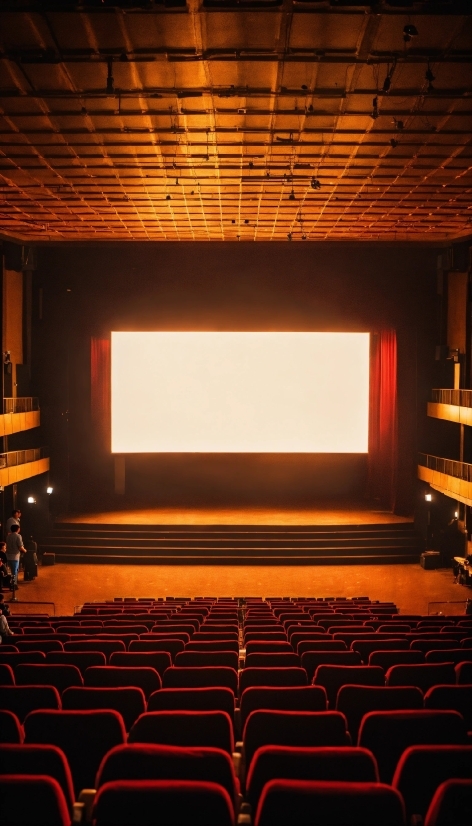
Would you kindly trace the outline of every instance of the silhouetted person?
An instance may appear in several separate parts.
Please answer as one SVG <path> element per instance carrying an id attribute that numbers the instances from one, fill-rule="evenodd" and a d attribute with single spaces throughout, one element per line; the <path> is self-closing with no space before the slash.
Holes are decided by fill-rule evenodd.
<path id="1" fill-rule="evenodd" d="M 21 513 L 20 509 L 13 509 L 11 517 L 9 517 L 6 523 L 6 532 L 7 534 L 11 532 L 12 525 L 17 525 L 19 530 L 20 525 Z"/>
<path id="2" fill-rule="evenodd" d="M 19 524 L 12 524 L 11 531 L 7 536 L 6 541 L 6 552 L 8 564 L 12 575 L 12 581 L 17 587 L 17 579 L 21 554 L 26 553 L 21 535 L 19 533 Z"/>
<path id="3" fill-rule="evenodd" d="M 457 518 L 453 518 L 448 524 L 442 536 L 440 549 L 441 555 L 441 562 L 444 567 L 453 567 L 454 557 L 464 557 L 464 535 L 460 530 Z"/>

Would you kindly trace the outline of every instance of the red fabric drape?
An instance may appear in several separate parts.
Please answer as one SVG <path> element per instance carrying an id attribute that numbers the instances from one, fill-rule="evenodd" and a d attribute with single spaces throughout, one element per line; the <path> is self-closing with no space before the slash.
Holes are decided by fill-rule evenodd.
<path id="1" fill-rule="evenodd" d="M 110 450 L 111 438 L 111 354 L 110 340 L 92 337 L 91 342 L 91 416 L 94 427 L 106 447 Z"/>
<path id="2" fill-rule="evenodd" d="M 369 424 L 368 489 L 369 498 L 376 501 L 380 506 L 391 511 L 395 510 L 397 462 L 397 346 L 396 331 L 386 330 L 371 336 L 371 370 Z"/>

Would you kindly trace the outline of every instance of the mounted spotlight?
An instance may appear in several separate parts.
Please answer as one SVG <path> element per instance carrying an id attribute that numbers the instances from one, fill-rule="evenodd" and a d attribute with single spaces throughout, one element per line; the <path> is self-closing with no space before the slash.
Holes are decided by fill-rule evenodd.
<path id="1" fill-rule="evenodd" d="M 288 200 L 293 201 L 297 200 L 296 199 L 295 194 L 293 188 L 292 189 L 288 197 Z"/>
<path id="2" fill-rule="evenodd" d="M 46 493 L 49 495 L 51 495 L 53 492 L 53 488 L 52 486 L 48 486 L 46 489 Z"/>
<path id="3" fill-rule="evenodd" d="M 321 188 L 321 184 L 319 180 L 317 178 L 313 177 L 312 176 L 310 184 L 312 189 L 316 190 L 320 190 Z"/>
<path id="4" fill-rule="evenodd" d="M 378 118 L 379 117 L 378 104 L 378 98 L 376 95 L 373 99 L 372 104 L 373 108 L 372 111 L 371 116 L 374 120 Z"/>
<path id="5" fill-rule="evenodd" d="M 28 496 L 27 500 L 28 504 L 36 504 L 36 500 L 35 497 L 31 496 Z"/>
<path id="6" fill-rule="evenodd" d="M 406 24 L 403 30 L 403 38 L 405 43 L 411 42 L 411 39 L 418 36 L 418 31 L 415 25 L 411 24 Z"/>
<path id="7" fill-rule="evenodd" d="M 431 502 L 432 500 L 432 494 L 428 493 L 426 493 L 425 496 L 425 501 L 427 502 Z"/>

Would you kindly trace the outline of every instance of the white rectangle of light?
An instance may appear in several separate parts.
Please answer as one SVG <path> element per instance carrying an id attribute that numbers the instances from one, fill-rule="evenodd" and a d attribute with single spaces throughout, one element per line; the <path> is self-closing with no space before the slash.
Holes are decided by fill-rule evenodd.
<path id="1" fill-rule="evenodd" d="M 112 453 L 365 453 L 368 449 L 369 364 L 369 333 L 264 332 L 112 332 Z"/>

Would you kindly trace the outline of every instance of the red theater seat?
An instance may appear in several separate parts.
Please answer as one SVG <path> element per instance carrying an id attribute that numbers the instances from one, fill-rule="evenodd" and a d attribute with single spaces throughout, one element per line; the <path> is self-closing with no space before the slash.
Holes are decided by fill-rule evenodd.
<path id="1" fill-rule="evenodd" d="M 400 795 L 390 787 L 379 783 L 358 783 L 323 781 L 283 780 L 272 780 L 264 787 L 255 818 L 255 826 L 286 826 L 289 822 L 300 826 L 313 826 L 314 822 L 329 826 L 398 826 L 405 826 L 405 818 L 403 802 Z"/>
<path id="2" fill-rule="evenodd" d="M 250 712 L 263 709 L 298 711 L 325 711 L 327 707 L 326 692 L 321 686 L 302 686 L 282 687 L 252 686 L 244 690 L 241 696 L 240 705 L 241 725 L 243 729 Z"/>
<path id="3" fill-rule="evenodd" d="M 2 649 L 0 647 L 0 680 L 2 673 L 2 669 L 4 665 L 10 666 L 14 669 L 18 664 L 46 664 L 46 657 L 44 653 L 39 651 L 10 653 L 2 653 Z"/>
<path id="4" fill-rule="evenodd" d="M 170 826 L 182 826 L 187 823 L 191 826 L 234 826 L 234 814 L 232 802 L 227 792 L 220 786 L 214 783 L 197 781 L 165 780 L 160 781 L 133 780 L 108 783 L 101 787 L 96 797 L 93 812 L 93 821 L 96 826 L 129 826 L 137 823 L 141 826 L 156 826 L 157 822 Z"/>
<path id="5" fill-rule="evenodd" d="M 44 640 L 38 639 L 40 640 L 28 641 L 19 640 L 15 645 L 19 652 L 37 651 L 41 651 L 44 653 L 55 651 L 63 651 L 63 644 L 57 640 L 53 639 Z"/>
<path id="6" fill-rule="evenodd" d="M 425 692 L 434 685 L 445 684 L 453 684 L 457 681 L 453 665 L 449 663 L 435 664 L 429 664 L 425 663 L 416 665 L 396 665 L 391 667 L 386 674 L 386 684 L 389 686 L 416 686 Z"/>
<path id="7" fill-rule="evenodd" d="M 234 747 L 232 722 L 230 717 L 225 712 L 217 711 L 161 711 L 145 713 L 138 719 L 130 731 L 128 741 L 132 743 L 151 743 L 163 745 L 190 746 L 197 746 L 218 748 L 232 754 Z"/>
<path id="8" fill-rule="evenodd" d="M 165 670 L 172 665 L 172 660 L 169 652 L 146 652 L 129 651 L 125 652 L 115 652 L 111 654 L 109 662 L 111 666 L 130 667 L 148 667 L 157 671 L 161 678 Z"/>
<path id="9" fill-rule="evenodd" d="M 9 664 L 4 663 L 0 663 L 0 686 L 11 686 L 15 685 L 14 672 L 12 668 Z"/>
<path id="10" fill-rule="evenodd" d="M 87 668 L 94 666 L 106 665 L 106 657 L 102 652 L 94 651 L 84 651 L 72 652 L 66 651 L 58 652 L 54 651 L 46 654 L 46 664 L 67 665 L 75 665 L 83 676 Z"/>
<path id="11" fill-rule="evenodd" d="M 163 688 L 222 687 L 230 688 L 236 695 L 238 686 L 238 675 L 235 669 L 224 667 L 176 667 L 174 666 L 166 670 L 163 677 Z"/>
<path id="12" fill-rule="evenodd" d="M 323 639 L 303 639 L 298 642 L 296 646 L 297 653 L 301 657 L 304 653 L 312 651 L 315 652 L 332 652 L 347 651 L 347 645 L 341 640 L 333 640 L 325 634 Z"/>
<path id="13" fill-rule="evenodd" d="M 425 658 L 427 663 L 454 663 L 454 665 L 467 661 L 472 663 L 472 649 L 454 648 L 455 649 L 441 650 L 431 650 L 427 652 Z"/>
<path id="14" fill-rule="evenodd" d="M 356 640 L 351 643 L 351 650 L 357 651 L 361 656 L 362 660 L 366 665 L 369 661 L 369 657 L 372 652 L 380 651 L 393 651 L 409 650 L 410 644 L 407 639 L 396 638 L 398 639 L 383 639 L 379 642 L 378 640 Z"/>
<path id="15" fill-rule="evenodd" d="M 0 708 L 0 743 L 5 744 L 20 744 L 23 740 L 23 728 L 16 714 L 9 710 Z"/>
<path id="16" fill-rule="evenodd" d="M 41 743 L 55 745 L 63 751 L 68 761 L 72 775 L 76 798 L 83 788 L 93 788 L 97 771 L 104 755 L 115 746 L 125 743 L 126 734 L 122 718 L 115 710 L 94 710 L 92 711 L 36 711 L 29 714 L 25 721 L 25 742 L 29 744 Z"/>
<path id="17" fill-rule="evenodd" d="M 308 747 L 264 746 L 256 751 L 246 780 L 246 797 L 255 811 L 265 784 L 274 778 L 283 779 L 344 781 L 355 782 L 378 782 L 378 774 L 376 762 L 371 753 L 361 748 L 344 746 L 339 748 L 323 747 Z"/>
<path id="18" fill-rule="evenodd" d="M 460 713 L 463 717 L 468 731 L 472 731 L 472 685 L 437 685 L 428 690 L 424 697 L 424 705 L 425 709 L 448 710 L 454 710 Z"/>
<path id="19" fill-rule="evenodd" d="M 357 744 L 371 750 L 377 760 L 381 782 L 391 782 L 397 763 L 404 750 L 413 745 L 467 745 L 467 732 L 463 718 L 456 711 L 435 711 L 420 710 L 416 711 L 375 711 L 367 713 L 362 720 Z"/>
<path id="20" fill-rule="evenodd" d="M 57 710 L 61 708 L 61 699 L 59 693 L 55 687 L 48 685 L 16 685 L 12 686 L 0 686 L 0 708 L 9 710 L 15 714 L 22 724 L 28 713 L 35 710 L 42 709 L 55 709 Z"/>
<path id="21" fill-rule="evenodd" d="M 185 646 L 185 651 L 192 652 L 223 652 L 228 651 L 239 655 L 239 642 L 236 640 L 230 640 L 192 641 L 188 642 Z"/>
<path id="22" fill-rule="evenodd" d="M 155 691 L 161 689 L 161 680 L 158 673 L 155 669 L 146 667 L 131 667 L 113 666 L 96 666 L 87 669 L 84 676 L 84 685 L 87 687 L 103 688 L 120 687 L 136 687 L 141 688 L 147 698 Z"/>
<path id="23" fill-rule="evenodd" d="M 246 668 L 241 671 L 239 677 L 239 689 L 241 693 L 251 686 L 307 686 L 307 678 L 306 671 L 302 668 L 291 667 L 287 668 L 282 668 Z"/>
<path id="24" fill-rule="evenodd" d="M 0 745 L 0 775 L 8 774 L 23 775 L 45 775 L 57 781 L 62 790 L 71 816 L 74 802 L 74 792 L 70 769 L 63 751 L 55 746 L 51 745 L 22 745 Z"/>
<path id="25" fill-rule="evenodd" d="M 424 826 L 469 826 L 472 818 L 472 780 L 455 779 L 446 781 L 439 786 L 434 796 L 425 818 Z"/>
<path id="26" fill-rule="evenodd" d="M 336 710 L 344 714 L 348 723 L 348 727 L 353 743 L 357 742 L 359 728 L 364 715 L 371 711 L 406 710 L 423 710 L 423 696 L 421 691 L 415 687 L 376 687 L 353 685 L 344 685 L 339 689 L 336 704 Z"/>
<path id="27" fill-rule="evenodd" d="M 361 658 L 359 653 L 355 651 L 324 651 L 309 651 L 304 653 L 301 658 L 302 667 L 304 668 L 308 676 L 308 681 L 312 680 L 319 665 L 361 665 Z"/>
<path id="28" fill-rule="evenodd" d="M 232 760 L 228 753 L 220 749 L 197 747 L 183 747 L 163 745 L 139 744 L 131 744 L 114 748 L 104 758 L 97 775 L 96 784 L 97 789 L 109 782 L 125 780 L 179 780 L 206 781 L 216 783 L 227 791 L 236 809 L 240 785 L 235 775 Z"/>
<path id="29" fill-rule="evenodd" d="M 182 640 L 168 638 L 154 637 L 150 639 L 141 637 L 140 640 L 131 641 L 128 649 L 129 653 L 162 652 L 168 652 L 170 655 L 173 662 L 177 653 L 184 650 L 185 646 L 185 642 Z"/>
<path id="30" fill-rule="evenodd" d="M 283 668 L 300 667 L 300 657 L 292 651 L 291 653 L 284 652 L 282 653 L 272 653 L 262 652 L 246 653 L 245 667 L 265 668 L 270 667 Z"/>
<path id="31" fill-rule="evenodd" d="M 65 690 L 62 696 L 62 709 L 67 710 L 104 710 L 111 709 L 116 711 L 122 716 L 126 730 L 128 731 L 141 714 L 146 711 L 146 698 L 141 688 L 137 687 L 73 687 Z"/>
<path id="32" fill-rule="evenodd" d="M 374 666 L 352 665 L 319 665 L 316 670 L 313 680 L 313 684 L 324 687 L 327 695 L 329 707 L 334 709 L 336 705 L 336 699 L 340 688 L 345 685 L 355 685 L 383 687 L 385 683 L 384 673 L 382 668 Z"/>
<path id="33" fill-rule="evenodd" d="M 88 640 L 72 641 L 64 643 L 64 651 L 98 651 L 103 653 L 108 660 L 111 654 L 116 651 L 125 651 L 126 647 L 124 642 L 118 639 L 114 640 L 108 640 L 86 639 Z"/>
<path id="34" fill-rule="evenodd" d="M 371 665 L 380 666 L 385 672 L 395 665 L 402 665 L 421 664 L 425 662 L 425 653 L 415 650 L 375 650 L 369 655 L 368 664 Z"/>
<path id="35" fill-rule="evenodd" d="M 57 826 L 70 826 L 71 818 L 63 792 L 58 782 L 52 778 L 44 775 L 14 774 L 0 775 L 0 791 L 2 822 L 2 826 Z"/>
<path id="36" fill-rule="evenodd" d="M 235 700 L 233 691 L 227 687 L 205 688 L 188 689 L 184 688 L 168 689 L 164 688 L 154 693 L 148 698 L 147 711 L 177 711 L 181 710 L 202 711 L 225 711 L 234 722 L 234 706 Z"/>
<path id="37" fill-rule="evenodd" d="M 472 663 L 464 661 L 457 664 L 455 667 L 456 682 L 460 685 L 472 684 Z"/>
<path id="38" fill-rule="evenodd" d="M 293 648 L 289 642 L 274 642 L 250 641 L 246 645 L 246 657 L 254 653 L 293 653 Z"/>
<path id="39" fill-rule="evenodd" d="M 350 745 L 350 739 L 346 729 L 346 721 L 343 715 L 337 712 L 303 712 L 268 710 L 259 710 L 251 713 L 247 719 L 244 729 L 243 737 L 247 769 L 249 767 L 256 751 L 263 746 L 269 745 L 292 746 L 343 746 Z"/>
<path id="40" fill-rule="evenodd" d="M 180 667 L 225 667 L 233 669 L 237 672 L 239 664 L 239 654 L 233 651 L 190 651 L 186 650 L 177 654 L 175 658 L 175 666 Z"/>
<path id="41" fill-rule="evenodd" d="M 408 821 L 414 816 L 424 817 L 439 785 L 449 779 L 456 778 L 468 779 L 472 778 L 472 746 L 426 746 L 418 745 L 410 747 L 404 751 L 397 765 L 393 779 L 392 786 L 398 790 L 404 800 Z"/>
<path id="42" fill-rule="evenodd" d="M 60 694 L 67 688 L 73 686 L 79 686 L 83 685 L 82 677 L 78 668 L 72 665 L 62 664 L 21 664 L 15 667 L 15 681 L 17 685 L 47 685 L 54 686 Z"/>

